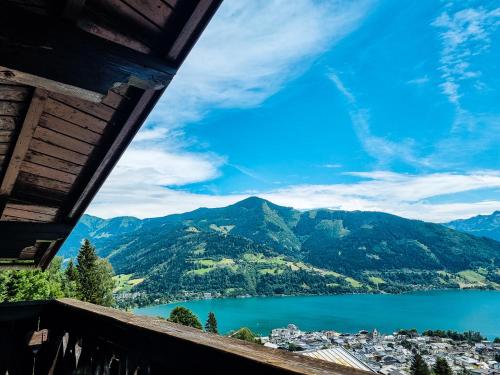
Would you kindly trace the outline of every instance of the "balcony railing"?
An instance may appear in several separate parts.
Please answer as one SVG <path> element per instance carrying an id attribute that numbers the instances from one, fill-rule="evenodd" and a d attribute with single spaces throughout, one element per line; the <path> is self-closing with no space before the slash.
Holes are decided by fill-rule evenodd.
<path id="1" fill-rule="evenodd" d="M 364 375 L 369 374 L 362 371 L 314 359 L 278 349 L 272 349 L 243 341 L 201 332 L 195 329 L 174 324 L 159 318 L 137 316 L 126 312 L 69 299 L 49 301 L 0 304 L 0 375 L 33 374 L 162 374 L 173 373 L 194 374 L 198 373 L 211 374 L 233 373 L 238 374 L 321 374 Z"/>

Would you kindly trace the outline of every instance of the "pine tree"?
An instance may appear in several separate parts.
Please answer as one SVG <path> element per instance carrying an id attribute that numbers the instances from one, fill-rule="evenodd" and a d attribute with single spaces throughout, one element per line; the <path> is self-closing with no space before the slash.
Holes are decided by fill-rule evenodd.
<path id="1" fill-rule="evenodd" d="M 445 359 L 441 357 L 438 357 L 432 369 L 434 374 L 437 375 L 453 375 L 453 372 Z"/>
<path id="2" fill-rule="evenodd" d="M 218 334 L 218 332 L 217 321 L 214 313 L 213 312 L 209 312 L 207 322 L 206 320 L 205 328 L 206 332 L 215 333 L 213 334 Z"/>
<path id="3" fill-rule="evenodd" d="M 66 269 L 65 274 L 68 280 L 68 281 L 72 282 L 75 281 L 76 283 L 78 276 L 76 267 L 74 266 L 73 259 L 70 259 L 70 260 Z"/>
<path id="4" fill-rule="evenodd" d="M 420 354 L 416 353 L 413 358 L 411 365 L 410 370 L 411 375 L 430 375 L 430 371 L 428 366 Z"/>
<path id="5" fill-rule="evenodd" d="M 88 240 L 84 240 L 79 252 L 77 259 L 78 263 L 76 267 L 77 271 L 77 281 L 78 296 L 81 300 L 105 306 L 110 306 L 114 304 L 112 293 L 114 287 L 113 272 L 112 268 L 108 261 L 100 259 L 97 255 L 95 249 Z"/>
<path id="6" fill-rule="evenodd" d="M 172 310 L 168 319 L 171 322 L 181 324 L 187 326 L 193 327 L 202 330 L 202 325 L 197 316 L 193 314 L 191 310 L 181 306 L 178 306 Z"/>

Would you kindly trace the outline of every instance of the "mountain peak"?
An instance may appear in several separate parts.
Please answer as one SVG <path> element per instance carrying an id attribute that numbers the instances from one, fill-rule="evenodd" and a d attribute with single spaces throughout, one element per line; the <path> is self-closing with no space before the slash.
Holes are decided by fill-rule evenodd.
<path id="1" fill-rule="evenodd" d="M 255 196 L 253 196 L 246 198 L 232 205 L 236 206 L 248 208 L 253 208 L 263 206 L 261 205 L 265 203 L 269 205 L 275 205 L 272 203 L 262 198 Z"/>

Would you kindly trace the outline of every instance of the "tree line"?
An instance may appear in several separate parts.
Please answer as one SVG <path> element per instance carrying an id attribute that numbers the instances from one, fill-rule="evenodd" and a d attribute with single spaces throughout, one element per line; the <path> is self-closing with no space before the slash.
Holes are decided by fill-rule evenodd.
<path id="1" fill-rule="evenodd" d="M 8 270 L 0 271 L 0 302 L 11 302 L 60 298 L 67 297 L 106 306 L 114 306 L 113 290 L 115 285 L 113 278 L 114 274 L 113 269 L 109 261 L 98 257 L 95 249 L 87 239 L 83 241 L 75 264 L 72 259 L 65 267 L 62 257 L 55 257 L 47 269 L 43 271 L 39 269 L 17 270 Z"/>

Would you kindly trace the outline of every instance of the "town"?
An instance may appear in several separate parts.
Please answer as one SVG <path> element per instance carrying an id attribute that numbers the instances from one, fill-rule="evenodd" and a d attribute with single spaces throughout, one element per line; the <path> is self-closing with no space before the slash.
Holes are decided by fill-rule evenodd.
<path id="1" fill-rule="evenodd" d="M 335 332 L 331 330 L 311 332 L 304 332 L 292 323 L 285 328 L 273 329 L 268 337 L 260 337 L 260 341 L 267 347 L 295 351 L 308 356 L 364 370 L 387 375 L 403 375 L 416 373 L 411 364 L 415 361 L 416 355 L 423 360 L 429 369 L 435 368 L 436 361 L 444 359 L 448 365 L 449 370 L 456 374 L 485 375 L 500 375 L 500 338 L 489 341 L 476 332 L 467 332 L 463 334 L 450 331 L 426 331 L 420 334 L 415 330 L 400 330 L 391 334 L 382 334 L 376 330 L 370 331 L 362 330 L 355 334 Z"/>

